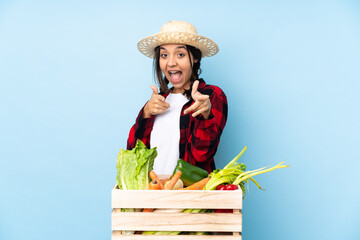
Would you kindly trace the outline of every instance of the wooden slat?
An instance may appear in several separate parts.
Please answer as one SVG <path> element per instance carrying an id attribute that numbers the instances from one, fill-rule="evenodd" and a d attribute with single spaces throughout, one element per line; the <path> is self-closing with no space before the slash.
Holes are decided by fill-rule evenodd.
<path id="1" fill-rule="evenodd" d="M 228 191 L 210 191 L 194 190 L 196 191 L 188 190 L 164 190 L 160 191 L 148 190 L 121 190 L 113 188 L 112 193 L 112 208 L 191 208 L 214 209 L 242 209 L 242 190 Z"/>
<path id="2" fill-rule="evenodd" d="M 241 218 L 242 216 L 242 214 L 240 209 L 233 209 L 233 213 L 236 214 L 241 214 Z M 237 236 L 241 235 L 241 232 L 233 232 L 234 237 L 235 236 Z"/>
<path id="3" fill-rule="evenodd" d="M 122 235 L 118 234 L 115 232 L 113 232 L 111 240 L 164 240 L 183 240 L 181 239 L 190 240 L 242 240 L 242 238 L 241 233 L 239 236 L 225 235 Z"/>
<path id="4" fill-rule="evenodd" d="M 210 232 L 208 231 L 217 232 L 242 232 L 242 215 L 240 211 L 238 214 L 230 213 L 181 213 L 159 212 L 152 212 L 148 213 L 138 212 L 112 212 L 112 230 L 127 230 L 150 231 L 199 231 Z"/>

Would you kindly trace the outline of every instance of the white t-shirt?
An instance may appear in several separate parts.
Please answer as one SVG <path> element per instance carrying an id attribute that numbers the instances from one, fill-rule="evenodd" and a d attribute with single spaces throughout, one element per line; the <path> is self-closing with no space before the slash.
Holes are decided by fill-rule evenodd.
<path id="1" fill-rule="evenodd" d="M 154 122 L 153 129 L 150 136 L 150 148 L 157 147 L 157 151 L 158 155 L 155 159 L 153 169 L 158 174 L 172 174 L 176 166 L 179 156 L 180 127 L 180 116 L 182 108 L 185 103 L 189 101 L 182 93 L 174 94 L 170 93 L 165 100 L 170 106 L 166 111 L 161 114 L 156 115 Z"/>

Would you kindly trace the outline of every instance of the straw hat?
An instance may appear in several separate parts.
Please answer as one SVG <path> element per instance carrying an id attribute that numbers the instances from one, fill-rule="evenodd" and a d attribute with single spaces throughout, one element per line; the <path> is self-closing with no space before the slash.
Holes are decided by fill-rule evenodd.
<path id="1" fill-rule="evenodd" d="M 152 35 L 148 37 L 144 38 L 138 42 L 137 46 L 140 52 L 149 57 L 153 58 L 155 53 L 154 49 L 158 46 L 165 44 L 184 44 L 193 46 L 197 48 L 201 51 L 203 57 L 209 57 L 215 55 L 219 50 L 217 44 L 210 39 L 205 37 L 198 34 L 196 28 L 192 24 L 182 21 L 169 21 L 162 26 L 159 33 Z"/>

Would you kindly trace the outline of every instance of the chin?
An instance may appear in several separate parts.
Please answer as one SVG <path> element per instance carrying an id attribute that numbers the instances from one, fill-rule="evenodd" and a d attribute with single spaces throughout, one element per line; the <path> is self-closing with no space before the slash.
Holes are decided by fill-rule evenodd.
<path id="1" fill-rule="evenodd" d="M 184 86 L 185 85 L 181 82 L 177 83 L 174 83 L 170 82 L 173 87 L 176 88 L 183 88 Z"/>

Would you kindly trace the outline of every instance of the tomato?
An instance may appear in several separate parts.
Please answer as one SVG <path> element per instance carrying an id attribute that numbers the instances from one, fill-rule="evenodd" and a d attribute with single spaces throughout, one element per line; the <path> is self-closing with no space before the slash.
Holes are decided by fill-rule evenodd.
<path id="1" fill-rule="evenodd" d="M 227 185 L 218 185 L 216 189 L 217 190 L 227 190 L 226 187 L 227 189 Z"/>
<path id="2" fill-rule="evenodd" d="M 228 185 L 227 185 L 225 190 L 235 190 L 239 189 L 238 185 L 230 184 Z"/>
<path id="3" fill-rule="evenodd" d="M 223 185 L 218 185 L 216 189 L 217 190 L 235 190 L 239 189 L 239 186 L 237 185 L 231 184 L 227 184 L 229 185 L 221 184 Z"/>
<path id="4" fill-rule="evenodd" d="M 237 185 L 231 184 L 227 184 L 229 185 L 221 184 L 223 185 L 218 185 L 216 189 L 217 190 L 235 190 L 239 189 L 239 186 Z M 215 213 L 231 213 L 234 211 L 231 209 L 215 209 Z"/>

